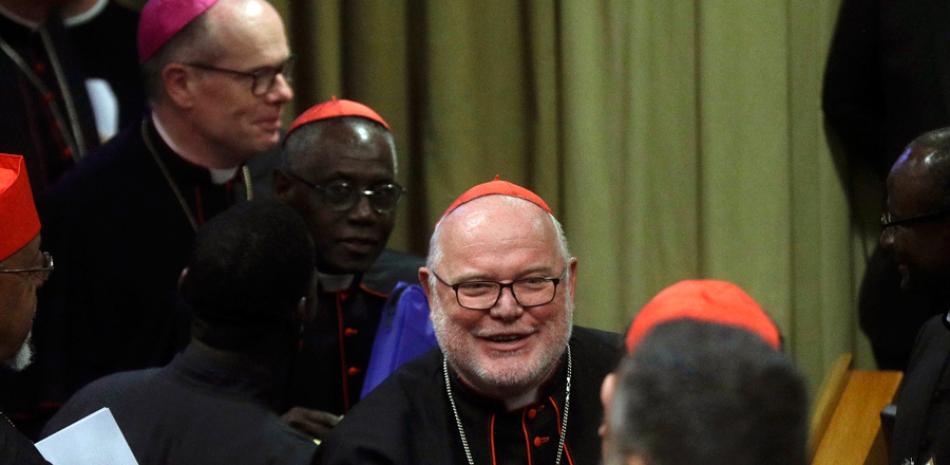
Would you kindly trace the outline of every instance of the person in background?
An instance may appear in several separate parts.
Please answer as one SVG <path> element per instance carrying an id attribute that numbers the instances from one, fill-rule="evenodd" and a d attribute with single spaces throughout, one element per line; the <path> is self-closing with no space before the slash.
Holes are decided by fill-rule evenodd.
<path id="1" fill-rule="evenodd" d="M 303 351 L 295 367 L 285 420 L 316 438 L 322 438 L 359 399 L 384 305 L 397 282 L 416 282 L 418 269 L 424 264 L 421 258 L 389 250 L 384 247 L 396 221 L 396 208 L 404 190 L 396 181 L 397 159 L 395 144 L 388 123 L 372 109 L 358 102 L 336 98 L 312 106 L 294 120 L 285 138 L 282 165 L 274 174 L 275 195 L 305 218 L 312 232 L 316 247 L 316 268 L 320 277 L 317 292 L 319 301 L 317 317 L 305 328 Z"/>
<path id="2" fill-rule="evenodd" d="M 943 128 L 918 136 L 906 149 L 894 164 L 887 179 L 887 210 L 882 219 L 881 247 L 895 256 L 903 289 L 927 292 L 935 295 L 944 310 L 926 321 L 917 336 L 908 366 L 894 401 L 897 408 L 890 451 L 890 463 L 894 465 L 936 463 L 950 463 L 950 398 L 946 394 L 950 389 L 950 372 L 944 369 L 950 357 L 950 323 L 946 310 L 950 300 L 950 185 L 950 128 Z"/>
<path id="3" fill-rule="evenodd" d="M 604 384 L 603 395 L 605 413 L 604 446 L 604 465 L 804 465 L 807 433 L 808 403 L 803 379 L 787 357 L 744 328 L 697 320 L 681 319 L 658 324 L 637 346 L 632 355 L 624 359 L 613 378 Z"/>
<path id="4" fill-rule="evenodd" d="M 910 140 L 925 132 L 950 125 L 950 33 L 945 26 L 950 10 L 944 0 L 919 0 L 911 2 L 898 2 L 887 0 L 842 0 L 825 70 L 822 94 L 822 109 L 839 176 L 847 180 L 853 219 L 860 228 L 870 228 L 883 205 L 884 182 L 890 168 Z M 870 341 L 878 368 L 888 370 L 905 370 L 916 335 L 926 320 L 943 311 L 941 299 L 924 291 L 901 289 L 901 278 L 895 258 L 880 246 L 867 254 L 867 265 L 860 289 L 857 311 L 861 328 Z"/>
<path id="5" fill-rule="evenodd" d="M 85 77 L 77 48 L 63 24 L 58 0 L 0 0 L 0 138 L 3 142 L 0 150 L 23 154 L 29 170 L 31 185 L 37 195 L 43 192 L 99 144 L 94 115 L 85 84 Z"/>
<path id="6" fill-rule="evenodd" d="M 22 370 L 31 362 L 30 332 L 37 307 L 37 290 L 45 282 L 53 268 L 53 258 L 40 250 L 40 222 L 34 206 L 25 160 L 19 155 L 0 154 L 0 361 L 10 369 Z M 26 465 L 37 464 L 48 464 L 25 436 L 15 429 L 10 421 L 0 411 L 0 462 Z"/>
<path id="7" fill-rule="evenodd" d="M 190 260 L 180 277 L 181 294 L 193 312 L 192 338 L 187 348 L 165 367 L 113 374 L 87 385 L 72 397 L 44 428 L 45 437 L 104 407 L 109 408 L 140 465 L 178 464 L 226 464 L 230 465 L 313 464 L 316 447 L 313 441 L 281 421 L 273 408 L 284 387 L 290 365 L 299 347 L 301 325 L 311 316 L 306 296 L 313 281 L 313 245 L 305 223 L 292 209 L 275 201 L 260 200 L 239 204 L 210 220 L 199 230 Z"/>
<path id="8" fill-rule="evenodd" d="M 62 8 L 63 20 L 67 33 L 77 52 L 79 65 L 86 80 L 86 88 L 90 98 L 100 141 L 104 143 L 123 129 L 140 122 L 145 111 L 146 99 L 143 81 L 138 62 L 136 39 L 139 17 L 139 13 L 113 0 L 66 0 Z"/>
<path id="9" fill-rule="evenodd" d="M 807 399 L 804 381 L 789 359 L 780 352 L 781 340 L 778 328 L 754 299 L 737 286 L 725 281 L 704 279 L 681 281 L 661 291 L 637 313 L 626 336 L 627 354 L 617 369 L 605 378 L 601 390 L 605 421 L 601 428 L 605 465 L 741 464 L 804 465 L 807 430 Z"/>
<path id="10" fill-rule="evenodd" d="M 83 161 L 39 203 L 50 251 L 61 256 L 61 272 L 44 288 L 36 341 L 42 355 L 37 359 L 33 405 L 41 406 L 41 416 L 52 410 L 87 382 L 114 372 L 164 365 L 189 341 L 189 314 L 186 306 L 178 305 L 177 281 L 198 227 L 231 205 L 253 196 L 253 186 L 244 167 L 246 161 L 279 144 L 282 108 L 294 95 L 285 74 L 291 59 L 282 19 L 270 4 L 262 0 L 150 0 L 143 9 L 138 34 L 138 49 L 152 111 Z"/>

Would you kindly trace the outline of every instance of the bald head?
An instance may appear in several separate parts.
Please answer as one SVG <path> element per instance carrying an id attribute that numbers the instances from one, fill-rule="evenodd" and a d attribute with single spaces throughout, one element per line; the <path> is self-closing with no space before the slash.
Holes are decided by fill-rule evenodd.
<path id="1" fill-rule="evenodd" d="M 464 237 L 481 228 L 502 228 L 506 225 L 511 225 L 513 221 L 529 220 L 533 233 L 540 237 L 553 233 L 557 246 L 559 256 L 567 262 L 571 256 L 563 228 L 556 218 L 531 202 L 520 198 L 502 195 L 491 195 L 473 200 L 460 206 L 439 220 L 435 226 L 430 241 L 430 246 L 427 261 L 427 267 L 432 268 L 437 267 L 443 258 L 443 236 Z"/>
<path id="2" fill-rule="evenodd" d="M 283 167 L 293 172 L 306 173 L 314 164 L 319 169 L 333 158 L 347 155 L 347 152 L 339 153 L 329 153 L 328 146 L 343 147 L 352 147 L 372 144 L 376 139 L 383 142 L 377 151 L 384 153 L 392 165 L 393 178 L 398 171 L 396 150 L 393 136 L 388 129 L 376 122 L 360 117 L 350 116 L 323 120 L 307 124 L 296 129 L 288 135 L 284 144 L 283 157 Z"/>
<path id="3" fill-rule="evenodd" d="M 950 277 L 950 127 L 926 133 L 914 140 L 894 164 L 887 179 L 887 211 L 880 241 L 883 248 L 894 256 L 902 279 L 901 284 L 903 288 L 915 288 L 928 292 L 935 291 L 950 299 L 945 283 Z"/>
<path id="4" fill-rule="evenodd" d="M 921 135 L 911 143 L 894 164 L 888 177 L 888 189 L 905 189 L 911 187 L 926 187 L 929 206 L 935 208 L 950 206 L 950 128 L 941 128 Z"/>

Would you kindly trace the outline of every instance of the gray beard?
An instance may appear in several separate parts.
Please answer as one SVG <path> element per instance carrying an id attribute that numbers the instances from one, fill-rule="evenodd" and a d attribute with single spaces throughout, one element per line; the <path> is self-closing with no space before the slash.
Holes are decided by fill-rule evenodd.
<path id="1" fill-rule="evenodd" d="M 33 352 L 31 340 L 31 332 L 30 332 L 17 352 L 13 357 L 3 362 L 5 366 L 15 371 L 21 371 L 30 365 L 33 360 Z"/>

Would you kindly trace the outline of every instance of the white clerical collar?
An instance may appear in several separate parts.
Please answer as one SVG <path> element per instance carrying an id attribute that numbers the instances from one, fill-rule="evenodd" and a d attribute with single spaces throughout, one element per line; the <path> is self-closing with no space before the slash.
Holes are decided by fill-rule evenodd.
<path id="1" fill-rule="evenodd" d="M 63 19 L 64 24 L 68 27 L 74 27 L 89 22 L 105 9 L 108 3 L 108 0 L 97 0 L 96 4 L 85 11 L 75 15 Z"/>
<path id="2" fill-rule="evenodd" d="M 213 183 L 217 185 L 223 184 L 234 178 L 239 168 L 235 167 L 232 168 L 217 169 L 213 168 L 204 168 L 209 171 Z M 161 123 L 157 114 L 152 113 L 152 120 L 157 132 L 162 139 L 169 147 L 174 152 L 180 156 L 183 152 L 178 145 L 174 142 Z"/>
<path id="3" fill-rule="evenodd" d="M 8 9 L 0 5 L 0 15 L 1 15 L 14 22 L 31 30 L 35 30 L 39 27 L 41 23 L 32 21 L 22 17 L 14 13 Z"/>
<path id="4" fill-rule="evenodd" d="M 318 280 L 322 289 L 328 292 L 338 292 L 349 288 L 353 282 L 354 276 L 353 274 L 329 274 L 323 273 L 317 270 Z"/>
<path id="5" fill-rule="evenodd" d="M 226 183 L 234 178 L 238 170 L 237 166 L 232 168 L 218 169 L 212 168 L 208 168 L 212 179 L 212 182 L 217 185 L 225 184 Z"/>

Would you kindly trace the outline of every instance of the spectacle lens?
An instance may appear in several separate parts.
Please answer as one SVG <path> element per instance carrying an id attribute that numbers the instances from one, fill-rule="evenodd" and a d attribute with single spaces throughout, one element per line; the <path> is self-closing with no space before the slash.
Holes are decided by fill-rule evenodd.
<path id="1" fill-rule="evenodd" d="M 345 211 L 354 207 L 359 200 L 360 195 L 367 196 L 371 207 L 380 214 L 388 213 L 395 209 L 403 189 L 398 184 L 390 183 L 378 185 L 368 189 L 360 190 L 346 181 L 338 180 L 323 186 L 313 186 L 321 190 L 325 201 L 334 211 Z"/>

